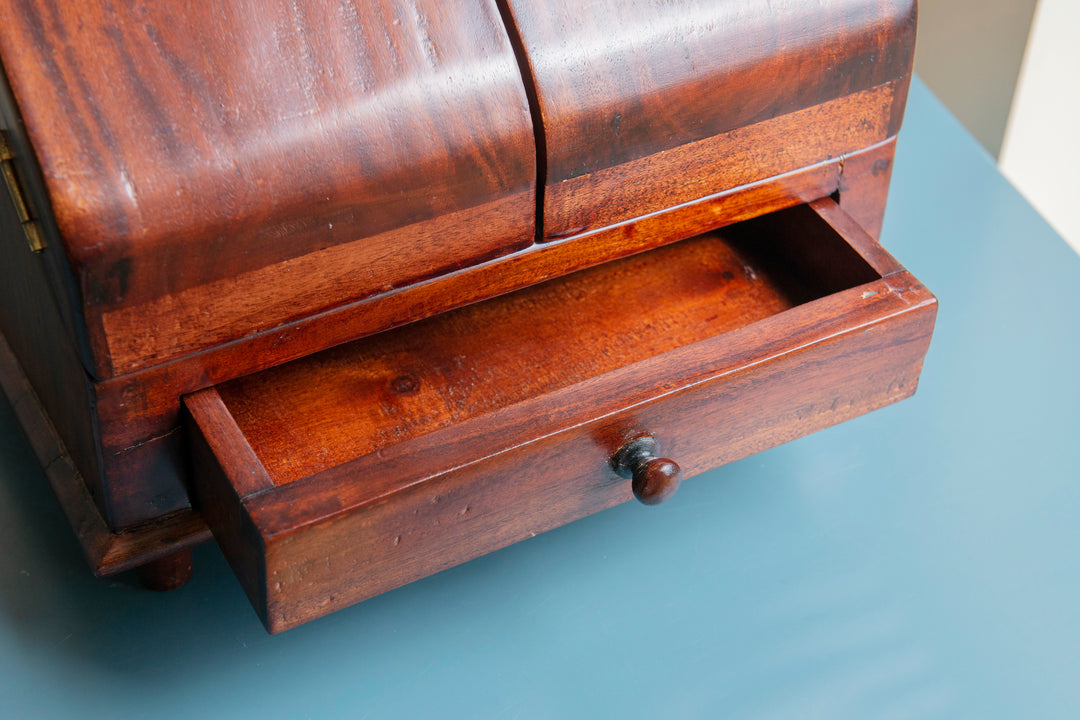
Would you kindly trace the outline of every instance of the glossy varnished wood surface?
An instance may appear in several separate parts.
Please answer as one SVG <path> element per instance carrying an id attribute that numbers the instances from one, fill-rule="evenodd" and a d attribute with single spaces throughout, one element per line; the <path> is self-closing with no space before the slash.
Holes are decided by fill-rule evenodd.
<path id="1" fill-rule="evenodd" d="M 514 56 L 494 2 L 483 0 L 446 4 L 424 0 L 385 0 L 368 4 L 237 0 L 209 5 L 14 2 L 1 2 L 0 54 L 40 164 L 67 253 L 76 266 L 98 374 L 104 377 L 192 351 L 190 340 L 170 345 L 168 338 L 186 328 L 187 317 L 131 309 L 155 300 L 182 310 L 194 302 L 201 313 L 224 312 L 220 325 L 208 324 L 207 346 L 525 246 L 533 240 L 535 149 L 527 102 Z M 313 292 L 305 276 L 317 268 L 282 266 L 272 277 L 273 297 L 243 298 L 248 288 L 213 283 L 347 244 L 347 263 L 330 251 L 323 266 L 342 265 L 352 282 L 327 280 Z M 147 335 L 161 344 L 145 347 Z"/>
<path id="2" fill-rule="evenodd" d="M 784 352 L 752 372 L 748 368 L 593 423 L 434 476 L 429 480 L 356 510 L 333 494 L 309 496 L 310 505 L 296 506 L 293 493 L 269 493 L 252 498 L 246 506 L 255 526 L 263 530 L 267 548 L 268 603 L 262 611 L 270 631 L 279 631 L 632 498 L 629 482 L 602 471 L 614 447 L 630 430 L 653 428 L 689 477 L 908 397 L 914 391 L 933 322 L 933 309 L 917 282 L 903 288 L 907 299 L 891 295 L 888 302 L 873 309 L 884 313 L 873 321 L 863 314 L 846 317 L 857 327 L 826 326 L 836 332 L 796 354 Z M 303 510 L 312 510 L 321 522 L 296 524 Z M 842 300 L 854 302 L 858 291 L 848 292 Z M 883 285 L 876 287 L 883 295 L 890 291 Z"/>
<path id="3" fill-rule="evenodd" d="M 105 482 L 115 487 L 111 511 L 121 527 L 156 517 L 152 499 L 183 490 L 172 468 L 183 468 L 182 448 L 178 444 L 180 396 L 310 354 L 384 328 L 399 326 L 479 299 L 515 290 L 542 280 L 647 249 L 674 238 L 692 235 L 704 228 L 720 226 L 829 195 L 837 190 L 842 169 L 840 162 L 827 162 L 784 177 L 767 179 L 663 213 L 608 228 L 574 242 L 546 244 L 455 273 L 299 321 L 279 329 L 256 334 L 240 342 L 222 345 L 183 359 L 97 383 L 97 411 L 101 429 Z M 132 472 L 157 466 L 160 470 L 131 483 Z"/>
<path id="4" fill-rule="evenodd" d="M 268 265 L 244 248 L 244 234 L 219 237 L 207 252 L 178 258 L 146 250 L 152 272 L 167 275 L 163 290 L 125 292 L 125 301 L 100 306 L 101 314 L 91 324 L 99 350 L 107 346 L 111 356 L 88 366 L 102 378 L 88 389 L 90 418 L 77 418 L 83 409 L 56 413 L 57 425 L 83 423 L 81 450 L 73 446 L 72 454 L 91 482 L 102 510 L 115 528 L 128 528 L 187 507 L 183 434 L 179 425 L 180 395 L 280 364 L 379 331 L 766 212 L 835 194 L 840 205 L 871 227 L 880 222 L 889 175 L 879 171 L 892 155 L 891 140 L 862 153 L 850 151 L 874 141 L 897 124 L 907 86 L 903 78 L 858 90 L 857 83 L 846 87 L 839 96 L 761 120 L 769 114 L 744 118 L 750 125 L 671 148 L 593 174 L 610 178 L 609 191 L 596 192 L 587 182 L 570 195 L 579 198 L 576 213 L 589 203 L 598 222 L 577 225 L 563 242 L 549 242 L 464 267 L 456 266 L 450 255 L 476 241 L 476 228 L 500 228 L 516 221 L 518 199 L 505 196 L 490 203 L 460 209 L 427 219 L 409 216 L 408 224 L 363 239 L 303 246 L 309 251 Z M 39 136 L 56 131 L 63 121 L 39 93 L 70 91 L 75 97 L 80 72 L 97 82 L 103 69 L 122 61 L 123 42 L 144 51 L 145 66 L 137 69 L 147 78 L 167 78 L 179 65 L 163 64 L 160 55 L 174 47 L 161 39 L 180 35 L 183 22 L 168 25 L 165 34 L 147 45 L 148 34 L 162 29 L 150 21 L 173 11 L 169 8 L 117 8 L 141 19 L 127 24 L 99 22 L 108 10 L 94 4 L 79 9 L 90 33 L 69 33 L 74 4 L 18 4 L 20 15 L 0 30 L 5 62 L 11 76 L 21 78 L 20 110 L 29 103 L 38 108 Z M 304 71 L 305 63 L 320 63 L 359 38 L 348 23 L 300 42 L 301 30 L 317 23 L 323 10 L 316 8 L 293 28 L 291 10 L 278 3 L 261 10 L 267 16 L 244 32 L 245 43 L 282 26 L 283 57 L 297 51 L 301 62 L 278 76 L 288 86 Z M 868 40 L 868 17 L 903 12 L 896 4 L 878 3 L 878 10 L 837 5 L 818 19 L 837 37 L 826 41 L 816 35 L 808 42 L 839 42 L 838 37 L 849 34 L 852 44 L 882 42 L 896 47 L 880 58 L 901 57 L 911 29 L 903 22 Z M 411 38 L 404 56 L 413 72 L 425 73 L 422 19 L 444 18 L 445 11 L 409 15 L 417 22 L 402 28 L 368 7 L 374 25 L 389 23 L 389 37 Z M 662 202 L 679 204 L 653 214 L 635 215 L 641 172 L 668 189 L 655 194 Z M 243 51 L 243 43 L 225 49 L 213 23 L 206 38 L 194 32 L 188 37 L 202 51 L 207 48 L 220 50 L 222 64 Z M 392 280 L 394 265 L 402 261 L 398 247 L 415 240 L 422 259 L 406 263 L 419 272 L 410 279 Z M 162 90 L 170 100 L 190 98 L 193 89 L 183 83 L 196 81 L 208 69 L 197 63 L 183 80 Z M 50 139 L 59 154 L 70 150 L 69 145 L 104 141 L 93 132 Z M 102 117 L 91 117 L 102 126 L 113 122 L 150 127 L 145 119 L 123 117 L 117 107 L 109 106 Z M 483 37 L 466 50 L 477 50 L 493 43 L 500 61 L 511 62 L 509 40 Z M 272 241 L 291 248 L 294 234 L 302 246 L 309 225 L 278 226 L 283 232 Z M 317 136 L 311 149 L 304 149 L 302 162 L 313 161 L 313 174 L 329 152 Z M 49 41 L 72 46 L 64 53 L 53 53 L 47 63 L 38 62 L 35 48 Z M 315 97 L 329 106 L 344 99 L 350 89 L 321 87 Z M 27 78 L 49 75 L 63 79 L 65 86 L 31 88 Z M 398 85 L 384 83 L 370 88 L 372 95 L 393 98 Z M 336 194 L 310 208 L 316 217 L 346 196 Z M 215 147 L 216 158 L 236 151 L 241 135 Z M 128 138 L 132 150 L 141 142 L 161 143 L 154 131 Z M 86 53 L 103 52 L 108 62 L 87 71 Z M 771 52 L 794 58 L 786 44 L 758 48 L 763 57 Z M 322 127 L 317 112 L 306 117 L 320 131 L 346 133 L 347 127 Z M 183 209 L 210 225 L 189 196 Z M 144 98 L 128 97 L 132 115 L 143 112 Z M 125 270 L 106 278 L 135 288 Z M 797 3 L 786 3 L 776 17 L 794 17 Z M 770 32 L 770 17 L 757 16 L 764 23 L 754 43 Z M 239 0 L 228 5 L 238 22 L 245 7 Z M 742 183 L 721 192 L 708 192 L 722 174 L 724 187 Z M 483 22 L 502 23 L 489 4 Z M 523 96 L 516 108 L 524 124 L 529 125 Z M 276 90 L 238 87 L 252 97 Z M 291 169 L 301 163 L 301 154 L 281 160 Z M 193 10 L 186 22 L 200 24 L 203 10 Z M 274 174 L 267 191 L 290 181 Z M 76 107 L 76 117 L 92 116 L 90 105 Z M 683 31 L 696 43 L 700 40 L 691 22 Z M 300 51 L 312 43 L 322 54 L 308 56 Z M 700 8 L 686 5 L 681 10 L 701 19 Z M 299 186 L 310 186 L 308 174 L 293 177 Z M 114 176 L 112 188 L 100 186 L 103 193 L 122 191 Z M 626 50 L 640 62 L 652 61 L 632 48 Z M 86 288 L 91 276 L 81 270 L 77 279 Z M 121 83 L 117 92 L 135 93 L 138 89 Z M 337 233 L 342 224 L 336 219 L 325 229 Z M 210 138 L 226 129 L 210 123 Z M 186 262 L 199 265 L 196 270 L 179 272 Z M 285 203 L 282 212 L 300 212 L 299 207 Z M 138 157 L 148 169 L 156 156 Z M 379 223 L 394 206 L 371 217 Z M 635 216 L 608 225 L 619 213 Z M 402 2 L 393 7 L 406 12 L 415 6 Z M 232 72 L 245 73 L 243 56 Z M 261 132 L 256 123 L 237 132 Z M 229 203 L 237 199 L 230 191 L 220 198 Z M 107 174 L 118 170 L 115 164 L 99 169 Z M 182 125 L 177 131 L 194 133 L 196 128 Z M 188 120 L 209 109 L 196 107 Z M 229 259 L 234 251 L 245 256 L 235 262 Z M 178 219 L 166 211 L 162 223 Z M 723 159 L 722 167 L 710 165 L 717 156 Z M 301 11 L 317 2 L 295 5 Z M 94 41 L 105 50 L 89 50 Z M 524 146 L 533 142 L 530 129 Z M 485 115 L 482 122 L 497 122 Z M 203 145 L 193 145 L 194 150 L 205 150 Z"/>
<path id="5" fill-rule="evenodd" d="M 453 271 L 527 246 L 538 210 L 548 239 L 566 239 L 858 151 L 895 135 L 902 114 L 913 43 L 913 1 L 813 3 L 804 0 L 682 3 L 505 3 L 501 18 L 493 0 L 443 6 L 430 0 L 385 0 L 373 6 L 235 0 L 213 9 L 9 1 L 0 47 L 79 285 L 92 351 L 92 371 L 100 378 L 136 371 Z M 534 194 L 538 168 L 547 197 Z"/>
<path id="6" fill-rule="evenodd" d="M 131 525 L 157 516 L 152 500 L 184 491 L 175 470 L 185 464 L 178 426 L 180 395 L 262 370 L 388 327 L 394 327 L 477 300 L 518 289 L 533 283 L 650 248 L 673 239 L 837 193 L 849 168 L 891 161 L 893 144 L 889 142 L 865 151 L 874 155 L 875 163 L 860 162 L 861 153 L 820 164 L 795 173 L 759 181 L 673 209 L 583 235 L 570 242 L 546 243 L 484 264 L 293 323 L 279 330 L 257 334 L 239 343 L 227 344 L 177 361 L 96 384 L 105 480 L 112 487 L 110 511 L 120 525 Z M 858 188 L 873 184 L 873 192 L 840 192 L 840 204 L 846 211 L 881 220 L 889 174 L 867 174 L 848 185 Z M 136 484 L 128 479 L 137 474 L 143 479 Z"/>
<path id="7" fill-rule="evenodd" d="M 546 202 L 564 215 L 555 225 L 573 227 L 570 237 L 594 243 L 596 231 L 663 209 L 669 215 L 662 224 L 654 223 L 652 243 L 668 242 L 705 229 L 709 226 L 676 220 L 681 215 L 694 215 L 683 205 L 716 195 L 718 190 L 730 190 L 848 154 L 874 144 L 887 135 L 895 94 L 894 84 L 888 84 L 672 150 L 662 158 L 652 156 L 593 174 L 588 179 L 563 182 L 549 191 Z M 103 318 L 114 350 L 123 347 L 125 356 L 140 359 L 121 369 L 136 370 L 167 358 L 186 355 L 286 321 L 304 317 L 356 289 L 358 277 L 383 278 L 400 258 L 394 251 L 376 260 L 356 249 L 376 239 L 371 238 L 330 248 L 109 313 Z M 395 249 L 405 238 L 423 236 L 430 247 L 453 249 L 466 244 L 466 237 L 505 221 L 497 207 L 482 211 L 475 209 L 461 213 L 462 217 L 442 217 L 390 232 L 378 239 Z M 283 296 L 280 286 L 282 279 L 301 278 L 305 286 Z M 642 195 L 662 187 L 665 205 L 654 207 Z M 559 273 L 560 258 L 536 258 L 554 273 Z M 143 326 L 169 329 L 164 334 L 132 331 Z M 533 246 L 521 252 L 543 255 L 549 251 L 541 246 Z M 219 302 L 224 292 L 238 298 L 227 306 Z M 617 245 L 607 250 L 612 257 L 622 253 Z M 452 280 L 443 291 L 453 297 Z M 386 293 L 371 294 L 373 299 L 385 299 Z M 739 219 L 734 213 L 726 222 Z"/>
<path id="8" fill-rule="evenodd" d="M 701 1 L 673 3 L 655 1 L 507 0 L 517 37 L 528 62 L 542 121 L 544 153 L 544 230 L 546 238 L 561 238 L 700 197 L 743 183 L 728 174 L 739 169 L 760 178 L 848 152 L 893 136 L 899 127 L 906 91 L 882 98 L 884 108 L 850 123 L 824 120 L 732 158 L 729 148 L 740 143 L 734 131 L 906 79 L 910 74 L 914 46 L 915 0 L 813 2 L 805 0 Z M 875 124 L 873 140 L 846 145 L 843 135 L 872 117 Z M 807 142 L 815 149 L 810 157 L 782 157 Z"/>
<path id="9" fill-rule="evenodd" d="M 896 94 L 896 83 L 888 83 L 867 90 L 617 165 L 548 185 L 545 196 L 545 233 L 549 240 L 571 238 L 670 207 L 676 207 L 753 181 L 757 178 L 778 176 L 824 161 L 853 154 L 888 137 L 895 103 L 901 101 Z"/>
<path id="10" fill-rule="evenodd" d="M 756 352 L 761 359 L 796 351 L 850 321 L 855 312 L 874 314 L 884 307 L 903 307 L 908 301 L 890 290 L 893 277 L 905 274 L 904 269 L 829 199 L 734 228 L 724 234 L 758 256 L 744 268 L 768 270 L 768 277 L 754 277 L 759 299 L 765 299 L 779 314 L 740 305 L 737 292 L 726 307 L 729 316 L 715 326 L 727 328 L 727 332 L 709 334 L 708 327 L 687 330 L 682 340 L 699 339 L 681 347 L 674 341 L 659 356 L 645 354 L 632 363 L 610 360 L 606 371 L 568 385 L 554 372 L 544 393 L 522 397 L 518 403 L 493 408 L 451 426 L 376 447 L 374 451 L 305 479 L 278 486 L 267 501 L 275 506 L 280 530 L 308 515 L 335 512 L 336 503 L 369 503 L 426 475 L 431 475 L 475 461 L 478 447 L 502 447 L 510 437 L 526 441 L 538 432 L 537 422 L 566 427 L 654 399 L 659 394 L 715 376 L 717 367 L 738 368 Z M 677 280 L 655 297 L 677 314 L 696 304 L 680 296 Z M 610 452 L 649 428 L 621 427 L 613 438 Z M 879 287 L 857 295 L 842 289 L 859 282 L 872 282 L 881 277 Z M 348 388 L 322 382 L 324 390 L 349 402 Z M 321 403 L 309 401 L 304 410 L 323 413 L 334 400 L 324 396 Z M 285 374 L 294 391 L 309 387 L 301 376 Z M 726 295 L 723 285 L 710 289 L 714 298 Z M 501 388 L 477 390 L 497 397 Z M 256 494 L 267 488 L 265 479 L 251 493 Z M 512 346 L 519 341 L 509 333 L 504 340 Z M 260 442 L 258 437 L 245 438 L 243 445 Z M 822 267 L 829 267 L 831 273 L 818 277 Z M 275 408 L 268 403 L 265 413 L 275 415 Z M 513 348 L 503 351 L 506 357 L 515 357 Z M 663 338 L 654 340 L 655 347 L 664 346 Z M 488 351 L 478 347 L 471 351 L 484 355 Z M 576 361 L 562 360 L 565 368 Z M 746 316 L 758 318 L 746 325 Z M 540 364 L 534 372 L 545 372 Z"/>
<path id="11" fill-rule="evenodd" d="M 783 285 L 748 253 L 727 243 L 720 232 L 606 264 L 490 301 L 470 306 L 218 386 L 218 393 L 277 486 L 443 428 L 459 428 L 472 419 L 564 388 L 678 347 L 741 327 L 791 307 L 794 289 Z M 527 428 L 504 428 L 507 433 L 527 432 Z"/>
<path id="12" fill-rule="evenodd" d="M 394 326 L 487 294 L 503 293 L 544 277 L 652 246 L 658 237 L 669 237 L 692 232 L 692 228 L 713 226 L 839 192 L 840 205 L 850 214 L 864 218 L 863 224 L 881 221 L 894 144 L 892 140 L 871 150 L 779 179 L 768 180 L 715 196 L 666 214 L 649 217 L 592 234 L 582 243 L 548 243 L 543 253 L 527 252 L 448 276 L 441 284 L 427 283 L 301 322 L 281 332 L 259 334 L 245 342 L 222 347 L 176 362 L 94 385 L 103 446 L 101 480 L 109 501 L 102 507 L 116 527 L 131 526 L 188 505 L 179 472 L 185 465 L 182 437 L 178 425 L 179 395 L 228 380 L 301 356 L 307 348 L 320 349 L 348 339 L 351 333 L 367 334 L 384 325 Z M 92 450 L 80 459 L 98 462 Z M 861 168 L 874 169 L 848 179 Z M 658 233 L 654 226 L 666 226 Z"/>
<path id="13" fill-rule="evenodd" d="M 274 632 L 630 498 L 630 482 L 616 476 L 609 459 L 627 440 L 647 432 L 691 475 L 880 406 L 913 393 L 933 323 L 934 299 L 829 200 L 731 230 L 747 234 L 735 256 L 716 251 L 705 238 L 630 259 L 429 321 L 424 355 L 409 348 L 411 326 L 391 334 L 372 356 L 364 342 L 303 361 L 307 373 L 282 368 L 233 386 L 204 391 L 189 397 L 197 469 L 193 477 L 210 519 L 251 599 Z M 544 348 L 556 345 L 568 358 L 537 358 L 529 312 L 542 309 L 565 317 L 559 344 L 537 329 Z M 324 450 L 332 454 L 343 445 L 357 458 L 325 469 Z M 811 265 L 801 277 L 803 259 L 824 256 L 834 274 L 821 277 Z M 479 326 L 470 346 L 460 329 L 505 320 L 488 338 Z M 520 378 L 518 395 L 510 377 L 527 365 L 540 380 Z M 623 334 L 646 345 L 639 355 L 619 340 Z M 279 436 L 283 426 L 298 428 L 293 438 Z M 657 317 L 640 310 L 641 302 L 656 310 Z M 426 391 L 430 402 L 412 402 Z M 264 400 L 243 393 L 268 392 Z M 849 234 L 851 248 L 836 233 Z"/>

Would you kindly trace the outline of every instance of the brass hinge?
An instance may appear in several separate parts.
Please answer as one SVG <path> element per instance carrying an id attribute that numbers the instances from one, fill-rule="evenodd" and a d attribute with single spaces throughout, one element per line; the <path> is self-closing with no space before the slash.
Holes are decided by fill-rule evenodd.
<path id="1" fill-rule="evenodd" d="M 14 163 L 14 157 L 5 133 L 0 130 L 0 172 L 3 176 L 30 249 L 36 253 L 40 253 L 46 246 L 39 223 L 32 216 L 26 194 L 19 180 Z"/>

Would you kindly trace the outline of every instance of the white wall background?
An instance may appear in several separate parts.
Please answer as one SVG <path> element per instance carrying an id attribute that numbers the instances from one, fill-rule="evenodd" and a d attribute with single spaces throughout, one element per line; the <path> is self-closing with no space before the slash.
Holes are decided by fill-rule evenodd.
<path id="1" fill-rule="evenodd" d="M 915 59 L 915 71 L 985 148 L 996 158 L 999 153 L 1037 0 L 919 0 L 919 23 Z M 1080 0 L 1063 0 L 1069 4 L 1080 4 Z"/>
<path id="2" fill-rule="evenodd" d="M 1002 146 L 1000 165 L 1003 172 L 1060 234 L 1080 253 L 1080 0 L 1039 0 Z"/>

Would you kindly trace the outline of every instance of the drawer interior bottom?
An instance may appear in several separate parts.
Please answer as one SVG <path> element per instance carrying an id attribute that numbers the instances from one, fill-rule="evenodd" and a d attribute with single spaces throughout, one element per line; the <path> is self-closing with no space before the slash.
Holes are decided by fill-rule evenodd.
<path id="1" fill-rule="evenodd" d="M 222 399 L 275 485 L 283 485 L 393 445 L 552 392 L 684 346 L 735 330 L 803 303 L 879 278 L 877 273 L 814 214 L 799 208 L 787 213 L 799 216 L 800 232 L 778 233 L 770 230 L 785 220 L 783 213 L 734 226 L 563 277 L 524 290 L 360 340 L 302 360 L 217 386 Z"/>

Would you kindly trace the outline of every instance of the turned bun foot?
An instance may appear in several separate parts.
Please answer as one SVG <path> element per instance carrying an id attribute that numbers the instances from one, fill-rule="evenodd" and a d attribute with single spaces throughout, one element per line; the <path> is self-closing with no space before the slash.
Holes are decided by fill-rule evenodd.
<path id="1" fill-rule="evenodd" d="M 185 548 L 160 558 L 138 568 L 137 571 L 140 582 L 148 589 L 161 592 L 175 590 L 185 585 L 191 578 L 193 574 L 193 554 L 191 548 Z"/>

